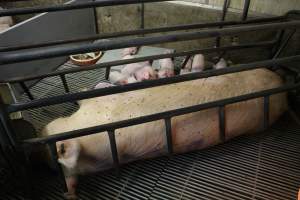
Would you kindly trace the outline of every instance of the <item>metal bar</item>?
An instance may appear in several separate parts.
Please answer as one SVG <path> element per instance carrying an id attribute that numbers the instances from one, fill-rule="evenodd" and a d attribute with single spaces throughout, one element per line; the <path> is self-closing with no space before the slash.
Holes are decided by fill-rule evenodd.
<path id="1" fill-rule="evenodd" d="M 269 126 L 269 122 L 270 104 L 269 106 L 270 102 L 270 96 L 268 95 L 266 96 L 264 96 L 264 119 L 263 123 L 264 121 L 264 130 L 267 130 Z"/>
<path id="2" fill-rule="evenodd" d="M 255 25 L 239 27 L 233 27 L 220 29 L 204 30 L 197 32 L 179 33 L 160 36 L 152 36 L 140 38 L 136 38 L 129 40 L 128 39 L 107 41 L 103 42 L 88 44 L 79 44 L 69 47 L 54 47 L 46 49 L 42 51 L 38 50 L 32 50 L 25 52 L 14 53 L 8 54 L 0 55 L 0 64 L 18 63 L 23 61 L 36 60 L 74 54 L 78 54 L 88 52 L 101 51 L 124 48 L 128 47 L 158 44 L 170 42 L 188 41 L 191 40 L 206 38 L 222 36 L 227 36 L 250 31 L 269 30 L 274 30 L 286 28 L 298 28 L 300 25 L 300 21 L 291 21 L 293 22 L 278 23 L 259 25 Z"/>
<path id="3" fill-rule="evenodd" d="M 186 57 L 180 68 L 180 69 L 184 69 L 187 63 L 192 56 L 190 55 L 186 56 Z"/>
<path id="4" fill-rule="evenodd" d="M 244 5 L 242 17 L 242 21 L 245 21 L 247 19 L 250 5 L 251 1 L 252 0 L 245 0 Z"/>
<path id="5" fill-rule="evenodd" d="M 16 135 L 12 127 L 11 121 L 10 120 L 9 113 L 7 111 L 7 105 L 5 105 L 3 100 L 1 96 L 0 97 L 0 121 L 4 129 L 4 131 L 8 138 L 9 138 L 10 144 L 15 150 L 15 148 L 18 144 L 17 136 Z"/>
<path id="6" fill-rule="evenodd" d="M 292 37 L 293 37 L 297 30 L 294 29 L 293 31 L 289 33 L 287 37 L 281 44 L 274 55 L 273 54 L 273 59 L 274 59 L 278 58 L 281 54 L 282 52 L 286 47 L 289 43 Z"/>
<path id="7" fill-rule="evenodd" d="M 76 38 L 65 40 L 58 40 L 35 44 L 29 44 L 14 46 L 0 47 L 0 52 L 13 51 L 32 48 L 38 48 L 42 47 L 58 45 L 63 44 L 80 42 L 87 41 L 91 41 L 99 39 L 103 39 L 121 37 L 136 35 L 141 35 L 155 33 L 168 32 L 182 30 L 187 30 L 205 28 L 221 26 L 227 26 L 248 24 L 268 22 L 281 21 L 287 18 L 284 16 L 277 16 L 279 17 L 264 18 L 254 19 L 241 22 L 241 21 L 214 22 L 210 23 L 201 23 L 181 25 L 178 25 L 166 27 L 152 28 L 145 29 L 141 29 L 130 31 L 107 33 L 98 34 Z"/>
<path id="8" fill-rule="evenodd" d="M 115 131 L 114 130 L 112 131 L 107 131 L 108 133 L 110 144 L 111 151 L 113 160 L 113 165 L 116 171 L 117 176 L 120 176 L 120 174 L 119 161 L 117 148 L 115 135 Z"/>
<path id="9" fill-rule="evenodd" d="M 131 119 L 124 120 L 107 124 L 92 127 L 66 132 L 59 134 L 52 135 L 45 137 L 41 138 L 37 138 L 29 139 L 22 142 L 33 145 L 36 144 L 42 144 L 74 138 L 104 132 L 108 130 L 113 130 L 135 125 L 163 119 L 186 114 L 203 110 L 211 108 L 219 107 L 235 103 L 258 98 L 284 92 L 295 89 L 300 87 L 300 83 L 296 84 L 287 85 L 280 87 L 253 93 L 229 98 L 216 101 L 188 107 L 168 111 L 140 117 Z"/>
<path id="10" fill-rule="evenodd" d="M 36 108 L 44 106 L 48 106 L 67 102 L 71 102 L 95 97 L 108 95 L 125 92 L 141 89 L 176 83 L 204 78 L 226 74 L 239 72 L 249 70 L 263 68 L 269 68 L 273 65 L 277 64 L 278 65 L 283 63 L 292 62 L 300 60 L 300 55 L 295 56 L 277 59 L 257 62 L 247 64 L 243 64 L 228 68 L 225 68 L 217 70 L 210 70 L 202 72 L 192 73 L 173 77 L 154 80 L 150 80 L 142 82 L 134 83 L 126 85 L 110 87 L 108 88 L 102 88 L 78 93 L 66 94 L 42 99 L 34 100 L 30 102 L 13 104 L 6 106 L 9 113 L 23 110 Z"/>
<path id="11" fill-rule="evenodd" d="M 111 67 L 106 67 L 105 78 L 107 81 L 109 78 Z"/>
<path id="12" fill-rule="evenodd" d="M 267 41 L 269 42 L 264 42 L 249 44 L 245 44 L 233 46 L 228 46 L 217 48 L 212 48 L 188 51 L 174 53 L 168 54 L 164 54 L 151 56 L 147 56 L 131 59 L 127 59 L 116 61 L 101 63 L 89 66 L 82 67 L 78 67 L 64 70 L 60 70 L 40 75 L 32 75 L 25 77 L 16 77 L 8 79 L 0 80 L 0 82 L 7 83 L 7 82 L 14 83 L 22 81 L 26 81 L 43 78 L 55 76 L 63 74 L 75 73 L 78 72 L 92 70 L 100 68 L 105 68 L 113 66 L 122 65 L 126 64 L 139 62 L 151 60 L 155 60 L 172 57 L 177 57 L 181 56 L 192 55 L 200 53 L 212 53 L 214 52 L 227 50 L 228 51 L 241 49 L 248 48 L 259 48 L 268 47 L 266 48 L 273 46 L 275 42 L 273 41 Z"/>
<path id="13" fill-rule="evenodd" d="M 97 34 L 99 34 L 98 18 L 97 12 L 97 8 L 95 7 L 93 7 L 94 18 L 95 24 L 95 29 Z M 93 2 L 96 2 L 96 0 L 93 0 Z"/>
<path id="14" fill-rule="evenodd" d="M 165 121 L 166 132 L 167 146 L 168 154 L 171 155 L 173 154 L 173 148 L 172 133 L 171 118 L 166 118 Z"/>
<path id="15" fill-rule="evenodd" d="M 273 47 L 272 49 L 271 47 L 271 53 L 270 58 L 273 58 L 276 53 L 276 50 L 277 52 L 282 41 L 283 37 L 285 33 L 285 30 L 279 30 L 276 36 L 276 42 Z"/>
<path id="16" fill-rule="evenodd" d="M 225 21 L 226 16 L 228 8 L 230 4 L 230 0 L 224 0 L 224 2 L 222 12 L 222 16 L 220 21 L 223 22 Z M 221 37 L 217 37 L 216 40 L 216 47 L 220 47 L 221 39 Z M 223 28 L 223 26 L 221 26 L 218 28 Z"/>
<path id="17" fill-rule="evenodd" d="M 41 6 L 22 8 L 18 8 L 3 10 L 1 10 L 0 15 L 0 17 L 5 16 L 13 16 L 17 15 L 30 14 L 48 12 L 62 11 L 69 10 L 82 9 L 86 8 L 99 7 L 114 6 L 123 5 L 136 4 L 143 3 L 162 2 L 167 0 L 102 0 L 100 1 L 86 2 L 82 2 L 70 4 L 53 5 L 49 6 Z"/>
<path id="18" fill-rule="evenodd" d="M 34 98 L 29 89 L 24 82 L 19 82 L 20 85 L 23 90 L 26 94 L 30 100 L 34 100 Z"/>
<path id="19" fill-rule="evenodd" d="M 66 78 L 64 74 L 61 74 L 60 77 L 61 79 L 66 93 L 69 93 L 70 92 L 67 82 Z"/>
<path id="20" fill-rule="evenodd" d="M 145 15 L 144 10 L 145 12 L 145 6 L 143 2 L 141 5 L 141 24 L 140 28 L 143 29 L 145 28 Z"/>
<path id="21" fill-rule="evenodd" d="M 62 180 L 62 185 L 63 183 L 62 188 L 64 193 L 67 193 L 68 191 L 68 190 L 64 174 L 61 164 L 58 161 L 58 155 L 56 145 L 56 143 L 48 143 L 48 146 L 50 150 L 52 161 L 54 163 L 55 167 L 58 171 L 60 179 Z"/>
<path id="22" fill-rule="evenodd" d="M 225 122 L 225 108 L 224 106 L 220 106 L 218 111 L 220 112 L 218 112 L 219 116 L 219 124 L 220 136 L 220 140 L 221 142 L 225 142 L 226 141 Z"/>

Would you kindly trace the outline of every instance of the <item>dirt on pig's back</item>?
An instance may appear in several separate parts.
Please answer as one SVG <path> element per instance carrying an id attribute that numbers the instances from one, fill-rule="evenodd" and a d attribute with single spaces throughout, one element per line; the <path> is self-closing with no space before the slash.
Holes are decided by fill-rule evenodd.
<path id="1" fill-rule="evenodd" d="M 134 91 L 130 92 L 85 100 L 81 102 L 80 109 L 70 117 L 51 122 L 46 129 L 49 134 L 53 134 L 65 131 L 89 127 L 137 117 L 199 104 L 218 100 L 278 87 L 282 85 L 283 83 L 280 77 L 271 71 L 264 69 L 259 69 L 243 72 L 213 77 L 163 86 Z M 172 118 L 172 125 L 173 147 L 175 153 L 181 153 L 200 149 L 220 143 L 218 112 L 218 108 L 214 108 L 206 110 Z M 143 158 L 147 158 L 159 156 L 167 153 L 164 120 L 159 120 L 154 122 L 142 124 L 116 130 L 116 138 L 120 162 L 123 163 Z M 258 132 L 263 126 L 263 98 L 241 102 L 225 106 L 225 114 L 226 140 L 242 134 Z M 88 154 L 97 156 L 102 162 L 112 163 L 110 148 L 107 134 L 98 134 L 80 138 L 80 143 Z M 285 94 L 272 95 L 270 101 L 270 123 L 273 123 L 287 108 L 287 100 Z M 59 120 L 63 120 L 64 128 L 58 126 Z"/>

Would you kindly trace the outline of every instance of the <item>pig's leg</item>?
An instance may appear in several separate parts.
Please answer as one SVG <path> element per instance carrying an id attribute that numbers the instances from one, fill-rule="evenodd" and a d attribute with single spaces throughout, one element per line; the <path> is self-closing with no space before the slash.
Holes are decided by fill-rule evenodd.
<path id="1" fill-rule="evenodd" d="M 68 192 L 64 194 L 65 199 L 70 200 L 74 200 L 78 199 L 76 194 L 77 180 L 77 176 L 70 176 L 65 178 L 67 186 Z"/>
<path id="2" fill-rule="evenodd" d="M 76 190 L 77 183 L 77 179 L 76 175 L 73 175 L 76 173 L 77 163 L 80 154 L 81 148 L 79 142 L 75 139 L 70 139 L 72 140 L 68 140 L 57 142 L 58 160 L 59 164 L 60 162 L 64 167 L 64 171 L 66 178 L 65 178 L 67 186 L 68 192 L 64 195 L 66 199 L 70 200 L 73 199 L 77 199 Z"/>

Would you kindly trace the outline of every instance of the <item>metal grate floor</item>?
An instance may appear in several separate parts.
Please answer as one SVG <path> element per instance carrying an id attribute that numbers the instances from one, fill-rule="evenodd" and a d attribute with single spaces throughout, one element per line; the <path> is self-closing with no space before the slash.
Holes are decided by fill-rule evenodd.
<path id="1" fill-rule="evenodd" d="M 114 199 L 177 199 L 183 199 L 188 200 L 192 199 L 223 200 L 247 199 L 268 200 L 295 200 L 299 189 L 300 171 L 300 125 L 294 122 L 287 113 L 283 118 L 265 133 L 240 137 L 229 142 L 209 149 L 171 157 L 164 157 L 152 160 L 140 161 L 124 166 L 121 171 L 121 178 L 116 178 L 113 170 L 85 176 L 80 178 L 79 193 L 80 199 L 85 200 Z M 35 185 L 35 192 L 40 200 L 52 200 L 63 199 L 60 182 L 55 174 L 44 170 L 36 170 L 34 179 Z M 78 109 L 74 104 L 70 103 L 66 105 L 54 106 L 37 109 L 26 114 L 27 119 L 33 122 L 38 130 L 46 123 L 59 116 L 68 115 Z M 75 91 L 83 87 L 91 87 L 103 79 L 104 73 L 102 69 L 76 74 L 67 77 L 71 90 Z M 64 92 L 60 79 L 56 78 L 49 78 L 41 82 L 32 88 L 33 96 L 42 97 L 53 94 L 59 94 Z M 0 196 L 0 200 L 19 200 L 23 199 L 20 191 L 13 191 Z M 69 63 L 62 67 L 73 67 Z"/>

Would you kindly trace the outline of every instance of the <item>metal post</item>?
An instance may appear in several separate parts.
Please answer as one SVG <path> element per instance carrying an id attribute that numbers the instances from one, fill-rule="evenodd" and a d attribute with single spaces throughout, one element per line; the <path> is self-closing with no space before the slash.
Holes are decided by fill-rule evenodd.
<path id="1" fill-rule="evenodd" d="M 99 34 L 98 17 L 97 12 L 97 7 L 93 7 L 94 18 L 95 24 L 95 28 L 96 34 Z M 93 0 L 94 2 L 97 0 Z"/>
<path id="2" fill-rule="evenodd" d="M 30 100 L 34 100 L 34 98 L 29 89 L 24 82 L 19 82 L 20 85 L 23 90 L 27 95 Z"/>
<path id="3" fill-rule="evenodd" d="M 292 33 L 291 31 L 283 42 L 281 42 L 283 36 L 282 35 L 280 41 L 279 39 L 279 44 L 281 43 L 280 47 L 279 45 L 278 48 L 275 50 L 277 50 L 274 54 L 273 56 L 272 54 L 272 59 L 274 59 L 278 58 L 281 54 L 282 52 L 286 47 L 289 43 L 291 39 L 294 35 L 296 33 L 296 29 L 294 29 L 293 31 L 292 29 Z"/>
<path id="4" fill-rule="evenodd" d="M 140 28 L 143 29 L 145 28 L 145 17 L 144 13 L 145 7 L 144 3 L 141 3 L 141 24 Z"/>
<path id="5" fill-rule="evenodd" d="M 64 193 L 67 193 L 68 191 L 68 190 L 64 174 L 61 164 L 58 161 L 58 155 L 55 141 L 54 143 L 49 143 L 48 146 L 50 150 L 52 161 L 54 163 L 55 167 L 58 171 L 60 179 L 62 180 L 62 185 L 63 183 L 62 188 Z"/>
<path id="6" fill-rule="evenodd" d="M 220 112 L 218 112 L 219 116 L 219 124 L 220 136 L 220 140 L 221 142 L 225 142 L 226 140 L 225 121 L 225 108 L 224 106 L 220 106 L 218 111 Z"/>
<path id="7" fill-rule="evenodd" d="M 115 135 L 115 131 L 113 129 L 112 131 L 108 131 L 108 133 L 110 144 L 113 161 L 113 164 L 116 171 L 117 177 L 121 177 L 120 176 L 119 161 L 117 148 Z"/>
<path id="8" fill-rule="evenodd" d="M 172 118 L 166 118 L 165 121 L 166 132 L 167 144 L 168 154 L 171 155 L 173 154 L 172 134 L 171 119 Z"/>
<path id="9" fill-rule="evenodd" d="M 222 12 L 222 16 L 220 21 L 223 22 L 225 21 L 226 16 L 228 9 L 228 8 L 230 4 L 230 0 L 224 0 L 224 2 Z M 217 48 L 220 47 L 221 39 L 221 37 L 217 37 L 216 42 L 216 46 Z M 218 27 L 221 28 L 223 28 L 223 26 Z"/>
<path id="10" fill-rule="evenodd" d="M 263 126 L 264 130 L 268 129 L 269 125 L 269 111 L 270 105 L 269 107 L 270 100 L 270 96 L 264 96 L 264 124 Z"/>
<path id="11" fill-rule="evenodd" d="M 184 69 L 185 67 L 185 66 L 189 60 L 192 56 L 193 55 L 189 55 L 187 56 L 186 56 L 184 61 L 181 66 L 180 69 Z"/>
<path id="12" fill-rule="evenodd" d="M 60 77 L 61 79 L 66 93 L 69 93 L 70 92 L 67 82 L 65 75 L 66 74 L 61 74 Z"/>
<path id="13" fill-rule="evenodd" d="M 249 9 L 251 0 L 245 0 L 244 5 L 242 16 L 242 21 L 243 21 L 247 20 Z"/>
<path id="14" fill-rule="evenodd" d="M 109 78 L 111 67 L 106 67 L 105 78 L 107 81 Z"/>

